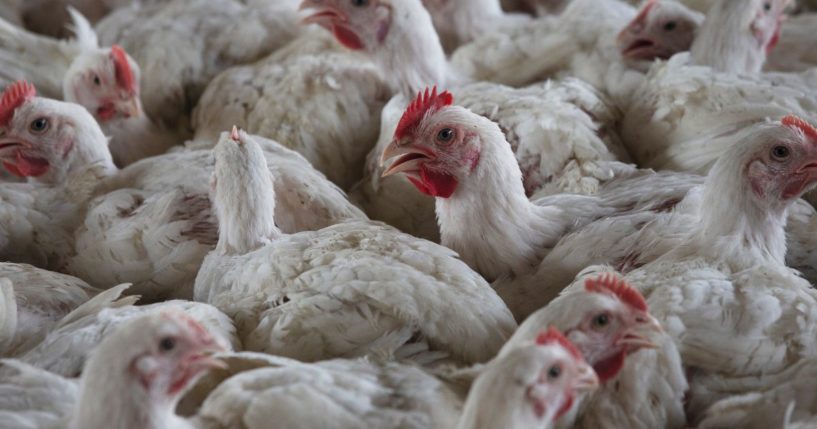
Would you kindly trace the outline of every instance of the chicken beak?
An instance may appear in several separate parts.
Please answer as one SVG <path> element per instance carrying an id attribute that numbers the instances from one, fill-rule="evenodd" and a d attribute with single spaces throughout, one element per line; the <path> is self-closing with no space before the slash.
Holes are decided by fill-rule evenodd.
<path id="1" fill-rule="evenodd" d="M 586 364 L 582 364 L 579 368 L 579 371 L 575 380 L 574 389 L 577 393 L 587 393 L 596 390 L 600 384 L 598 377 L 592 367 Z"/>
<path id="2" fill-rule="evenodd" d="M 141 104 L 138 97 L 134 97 L 122 103 L 117 107 L 117 110 L 123 118 L 137 118 L 141 116 L 143 112 Z"/>
<path id="3" fill-rule="evenodd" d="M 626 330 L 617 343 L 618 347 L 626 348 L 631 351 L 645 348 L 652 349 L 659 347 L 652 338 L 653 335 L 662 333 L 664 332 L 659 321 L 650 315 L 646 314 L 637 316 L 635 325 Z"/>
<path id="4" fill-rule="evenodd" d="M 382 167 L 389 160 L 399 156 L 399 158 L 392 163 L 391 166 L 382 173 L 382 177 L 386 177 L 400 172 L 409 173 L 418 171 L 422 163 L 433 158 L 433 153 L 429 150 L 423 147 L 410 143 L 404 144 L 400 144 L 398 139 L 394 139 L 384 150 L 379 161 Z"/>
<path id="5" fill-rule="evenodd" d="M 308 24 L 315 23 L 319 25 L 325 26 L 332 23 L 334 21 L 346 22 L 349 18 L 339 9 L 337 0 L 304 0 L 300 5 L 298 10 L 301 11 L 311 9 L 315 10 L 315 12 L 301 20 L 301 24 Z"/>

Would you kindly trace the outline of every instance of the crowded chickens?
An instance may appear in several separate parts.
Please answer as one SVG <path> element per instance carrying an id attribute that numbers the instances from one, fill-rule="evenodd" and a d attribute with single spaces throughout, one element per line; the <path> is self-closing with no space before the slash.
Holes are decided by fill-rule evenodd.
<path id="1" fill-rule="evenodd" d="M 0 429 L 250 429 L 273 428 L 552 429 L 817 428 L 817 3 L 810 0 L 0 0 Z"/>

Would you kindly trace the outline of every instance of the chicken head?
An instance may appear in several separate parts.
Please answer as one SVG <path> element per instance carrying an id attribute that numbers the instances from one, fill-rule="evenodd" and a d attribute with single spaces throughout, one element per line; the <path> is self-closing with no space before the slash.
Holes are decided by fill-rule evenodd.
<path id="1" fill-rule="evenodd" d="M 421 93 L 406 110 L 396 128 L 393 141 L 385 148 L 381 156 L 381 164 L 392 158 L 398 157 L 382 175 L 386 176 L 402 172 L 423 193 L 437 197 L 448 198 L 454 193 L 460 183 L 472 173 L 479 163 L 482 146 L 479 138 L 481 125 L 491 126 L 490 120 L 480 121 L 481 117 L 477 117 L 462 107 L 452 106 L 453 96 L 446 91 L 439 94 L 435 88 Z"/>
<path id="2" fill-rule="evenodd" d="M 755 197 L 772 206 L 789 203 L 813 187 L 817 180 L 817 131 L 813 126 L 803 119 L 791 115 L 783 118 L 779 124 L 773 124 L 762 128 L 754 135 L 756 139 L 745 159 L 745 174 Z"/>
<path id="3" fill-rule="evenodd" d="M 61 183 L 67 175 L 79 167 L 98 162 L 115 169 L 107 144 L 107 140 L 97 123 L 87 110 L 76 104 L 36 97 L 36 91 L 34 86 L 24 81 L 18 81 L 8 87 L 0 99 L 0 159 L 7 170 L 20 177 L 27 177 L 39 182 L 52 184 Z"/>
<path id="4" fill-rule="evenodd" d="M 314 11 L 302 21 L 306 23 L 315 23 L 329 30 L 341 44 L 350 49 L 356 50 L 373 49 L 382 44 L 389 32 L 391 23 L 392 7 L 388 2 L 377 0 L 304 0 L 299 9 L 309 9 Z"/>
<path id="5" fill-rule="evenodd" d="M 556 420 L 571 409 L 576 397 L 595 390 L 599 383 L 597 376 L 578 351 L 557 329 L 552 327 L 540 333 L 533 342 L 529 342 L 492 361 L 475 381 L 465 406 L 464 415 L 479 421 L 483 425 L 468 425 L 461 421 L 460 427 L 542 427 Z M 504 407 L 485 407 L 485 404 L 510 404 Z"/>
<path id="6" fill-rule="evenodd" d="M 99 51 L 90 52 L 81 56 L 74 61 L 64 77 L 64 100 L 83 105 L 101 123 L 117 119 L 124 119 L 138 117 L 144 114 L 139 96 L 139 78 L 140 72 L 137 64 L 119 45 L 113 45 L 110 49 Z"/>
<path id="7" fill-rule="evenodd" d="M 627 60 L 644 61 L 651 61 L 657 59 L 667 59 L 676 53 L 688 50 L 694 40 L 695 34 L 704 19 L 703 15 L 687 8 L 683 4 L 673 1 L 649 0 L 641 9 L 635 19 L 628 24 L 619 34 L 617 40 L 618 46 L 622 56 Z"/>

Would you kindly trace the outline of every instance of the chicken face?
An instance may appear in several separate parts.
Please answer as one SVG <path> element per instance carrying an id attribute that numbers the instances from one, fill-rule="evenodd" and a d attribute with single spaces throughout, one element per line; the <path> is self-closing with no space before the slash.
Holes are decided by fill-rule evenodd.
<path id="1" fill-rule="evenodd" d="M 817 130 L 805 120 L 792 116 L 787 116 L 777 125 L 760 130 L 757 134 L 760 144 L 752 151 L 746 164 L 745 173 L 755 197 L 765 203 L 774 204 L 780 201 L 789 202 L 799 197 L 817 183 Z"/>
<path id="2" fill-rule="evenodd" d="M 206 370 L 212 368 L 223 368 L 224 364 L 210 355 L 226 350 L 200 324 L 182 312 L 173 311 L 160 314 L 152 321 L 143 326 L 139 335 L 145 339 L 129 346 L 131 350 L 139 350 L 128 365 L 128 371 L 139 385 L 152 395 L 160 397 L 174 397 L 179 395 L 187 385 Z"/>
<path id="3" fill-rule="evenodd" d="M 137 65 L 120 46 L 115 45 L 108 51 L 94 52 L 76 59 L 65 76 L 66 100 L 83 106 L 101 123 L 113 120 L 137 117 L 143 115 L 139 94 L 138 76 L 139 72 Z"/>
<path id="4" fill-rule="evenodd" d="M 35 97 L 35 87 L 21 80 L 7 88 L 0 100 L 0 159 L 7 170 L 21 177 L 35 178 L 38 182 L 51 184 L 60 183 L 71 172 L 81 167 L 94 163 L 113 164 L 107 145 L 107 140 L 97 123 L 87 110 L 76 104 Z"/>
<path id="5" fill-rule="evenodd" d="M 623 367 L 626 356 L 643 348 L 656 348 L 652 336 L 663 332 L 659 322 L 649 314 L 646 304 L 642 295 L 623 280 L 613 275 L 605 275 L 595 279 L 588 279 L 585 283 L 585 296 L 581 305 L 577 307 L 582 314 L 577 325 L 564 328 L 567 335 L 581 351 L 585 358 L 593 367 L 602 382 L 614 378 Z"/>
<path id="6" fill-rule="evenodd" d="M 299 9 L 310 9 L 315 11 L 303 20 L 304 23 L 315 23 L 329 30 L 342 45 L 353 50 L 374 49 L 382 44 L 389 32 L 391 22 L 392 8 L 387 2 L 380 0 L 304 0 Z"/>
<path id="7" fill-rule="evenodd" d="M 755 13 L 749 28 L 757 41 L 759 46 L 765 49 L 766 53 L 770 52 L 777 44 L 780 36 L 780 30 L 784 15 L 784 10 L 789 0 L 756 0 L 753 2 Z"/>
<path id="8" fill-rule="evenodd" d="M 13 84 L 6 89 L 0 102 L 0 126 L 2 126 L 0 137 L 0 159 L 7 170 L 20 177 L 36 177 L 45 174 L 49 168 L 49 154 L 39 142 L 43 140 L 53 140 L 52 145 L 57 152 L 64 152 L 71 149 L 65 146 L 72 144 L 73 138 L 70 127 L 65 127 L 64 123 L 48 112 L 37 108 L 39 103 L 35 98 L 36 92 L 34 87 L 26 82 L 21 81 Z"/>
<path id="9" fill-rule="evenodd" d="M 597 376 L 578 351 L 559 331 L 552 327 L 539 334 L 533 344 L 529 343 L 519 347 L 497 358 L 489 364 L 483 374 L 476 380 L 469 396 L 469 401 L 478 398 L 484 403 L 503 403 L 524 405 L 519 409 L 504 407 L 489 410 L 490 414 L 480 419 L 486 427 L 537 427 L 555 420 L 571 409 L 577 395 L 581 395 L 597 388 L 599 383 Z"/>
<path id="10" fill-rule="evenodd" d="M 459 183 L 473 172 L 479 162 L 481 150 L 478 127 L 468 125 L 474 123 L 466 110 L 456 106 L 451 106 L 454 98 L 447 91 L 437 95 L 436 88 L 418 96 L 405 112 L 396 130 L 394 139 L 381 155 L 381 162 L 398 157 L 382 175 L 387 176 L 402 172 L 423 193 L 437 197 L 448 198 L 454 193 Z"/>
<path id="11" fill-rule="evenodd" d="M 673 1 L 667 1 L 651 0 L 644 5 L 635 19 L 618 34 L 617 42 L 620 52 L 625 59 L 640 61 L 651 61 L 657 59 L 667 59 L 677 53 L 689 50 L 695 37 L 695 33 L 703 21 L 703 15 L 687 8 L 681 4 Z"/>

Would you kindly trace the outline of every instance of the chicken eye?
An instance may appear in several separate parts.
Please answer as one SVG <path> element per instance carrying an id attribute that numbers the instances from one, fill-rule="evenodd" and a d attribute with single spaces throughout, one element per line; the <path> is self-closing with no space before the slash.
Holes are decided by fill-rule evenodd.
<path id="1" fill-rule="evenodd" d="M 672 31 L 677 27 L 677 23 L 674 21 L 670 21 L 666 23 L 665 23 L 663 27 L 664 30 L 667 31 Z"/>
<path id="2" fill-rule="evenodd" d="M 448 143 L 452 141 L 455 134 L 454 130 L 450 128 L 445 128 L 441 130 L 440 130 L 437 135 L 437 140 L 444 143 Z"/>
<path id="3" fill-rule="evenodd" d="M 32 133 L 38 134 L 42 134 L 47 130 L 49 126 L 49 122 L 47 118 L 42 117 L 36 119 L 31 122 L 29 128 Z"/>
<path id="4" fill-rule="evenodd" d="M 764 10 L 765 11 L 767 12 L 771 10 L 771 4 L 769 2 L 765 2 L 763 6 Z"/>
<path id="5" fill-rule="evenodd" d="M 593 321 L 594 326 L 599 327 L 603 327 L 609 324 L 609 316 L 606 314 L 601 314 L 597 316 L 596 316 Z"/>
<path id="6" fill-rule="evenodd" d="M 356 7 L 364 7 L 368 5 L 369 1 L 370 0 L 351 0 L 352 5 Z"/>
<path id="7" fill-rule="evenodd" d="M 165 352 L 173 350 L 175 348 L 176 342 L 173 338 L 169 337 L 164 337 L 166 338 L 161 339 L 159 343 L 159 350 Z"/>
<path id="8" fill-rule="evenodd" d="M 788 158 L 790 154 L 789 148 L 785 146 L 780 145 L 772 148 L 771 155 L 774 159 L 780 161 L 784 160 Z"/>
<path id="9" fill-rule="evenodd" d="M 561 374 L 562 370 L 560 366 L 558 365 L 554 365 L 548 369 L 548 376 L 550 379 L 554 379 L 558 378 Z"/>
<path id="10" fill-rule="evenodd" d="M 98 75 L 94 75 L 93 78 L 93 82 L 96 86 L 100 86 L 101 85 L 101 81 Z"/>

